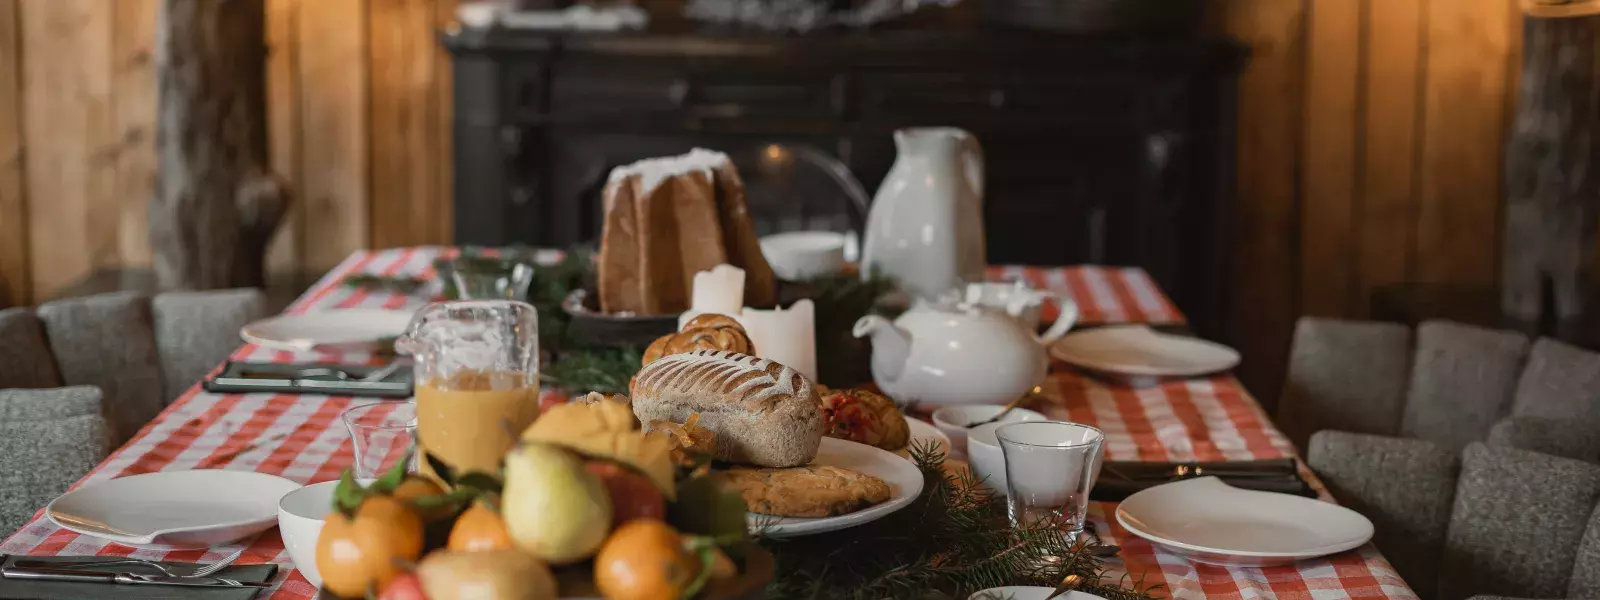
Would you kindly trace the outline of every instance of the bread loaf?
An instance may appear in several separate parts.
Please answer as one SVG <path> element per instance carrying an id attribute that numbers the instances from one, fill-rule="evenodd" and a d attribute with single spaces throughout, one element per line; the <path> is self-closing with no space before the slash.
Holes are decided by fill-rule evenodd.
<path id="1" fill-rule="evenodd" d="M 822 437 L 824 424 L 816 393 L 811 382 L 795 370 L 769 360 L 727 351 L 704 350 L 665 356 L 645 366 L 632 380 L 630 394 L 636 416 L 644 423 L 662 420 L 684 422 L 692 413 L 699 413 L 699 424 L 716 434 L 715 458 L 722 461 L 768 467 L 790 467 L 808 464 L 815 456 Z"/>

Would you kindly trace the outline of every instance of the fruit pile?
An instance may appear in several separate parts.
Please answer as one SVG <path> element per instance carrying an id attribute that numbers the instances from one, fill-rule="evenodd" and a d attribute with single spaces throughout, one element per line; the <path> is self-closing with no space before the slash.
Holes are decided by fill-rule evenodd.
<path id="1" fill-rule="evenodd" d="M 505 456 L 502 473 L 455 473 L 431 456 L 425 456 L 434 475 L 407 474 L 403 466 L 364 487 L 347 472 L 335 492 L 334 508 L 319 537 L 315 559 L 326 591 L 338 597 L 401 600 L 544 600 L 567 596 L 599 596 L 615 600 L 659 600 L 726 597 L 746 586 L 735 561 L 752 547 L 747 538 L 743 501 L 706 473 L 707 460 L 696 455 L 684 430 L 696 427 L 692 421 L 672 431 L 643 432 L 627 404 L 607 399 L 554 406 L 522 434 L 520 442 Z"/>

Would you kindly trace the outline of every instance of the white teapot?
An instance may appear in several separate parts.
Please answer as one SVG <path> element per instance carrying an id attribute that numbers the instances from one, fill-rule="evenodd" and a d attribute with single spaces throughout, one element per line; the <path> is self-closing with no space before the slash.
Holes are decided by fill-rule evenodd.
<path id="1" fill-rule="evenodd" d="M 871 336 L 873 347 L 871 363 L 874 380 L 882 390 L 901 404 L 915 402 L 938 405 L 963 404 L 1004 404 L 1026 393 L 1042 382 L 1049 366 L 1045 345 L 1066 332 L 1072 322 L 1058 323 L 1044 339 L 1022 326 L 1012 313 L 1026 310 L 1031 303 L 1012 301 L 1005 312 L 979 302 L 962 302 L 957 295 L 947 294 L 935 301 L 918 300 L 911 309 L 892 322 L 878 315 L 863 316 L 852 328 L 856 338 Z"/>

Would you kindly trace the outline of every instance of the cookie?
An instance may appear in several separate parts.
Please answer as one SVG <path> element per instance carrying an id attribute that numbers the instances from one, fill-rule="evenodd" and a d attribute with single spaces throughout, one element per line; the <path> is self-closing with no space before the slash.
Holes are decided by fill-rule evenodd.
<path id="1" fill-rule="evenodd" d="M 718 475 L 741 494 L 750 512 L 787 517 L 826 517 L 847 514 L 887 501 L 891 494 L 889 486 L 879 478 L 845 468 L 814 465 L 788 468 L 757 468 L 735 467 L 722 472 Z"/>

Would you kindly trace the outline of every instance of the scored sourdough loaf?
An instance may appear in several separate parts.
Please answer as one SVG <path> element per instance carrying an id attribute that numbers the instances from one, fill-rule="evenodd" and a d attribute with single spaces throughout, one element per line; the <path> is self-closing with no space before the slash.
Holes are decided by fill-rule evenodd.
<path id="1" fill-rule="evenodd" d="M 683 423 L 692 413 L 700 414 L 698 424 L 716 433 L 714 457 L 720 461 L 769 467 L 789 467 L 805 465 L 815 457 L 823 434 L 824 423 L 814 385 L 795 370 L 772 361 L 729 351 L 701 350 L 695 352 L 665 356 L 645 366 L 632 380 L 630 394 L 636 416 L 643 422 L 666 420 Z"/>

